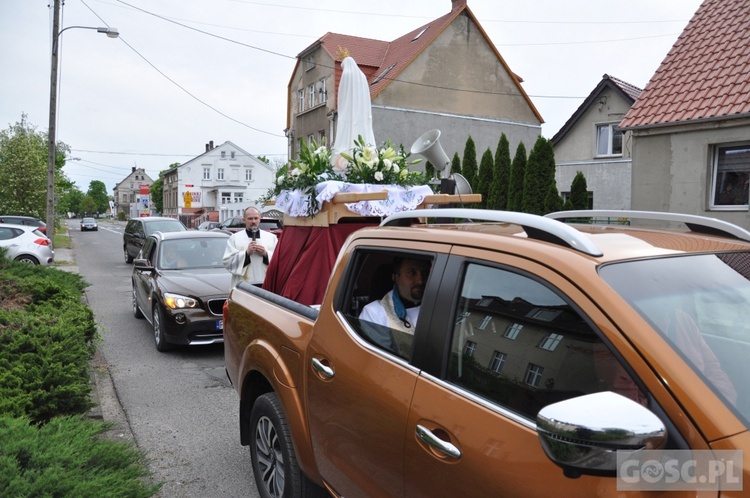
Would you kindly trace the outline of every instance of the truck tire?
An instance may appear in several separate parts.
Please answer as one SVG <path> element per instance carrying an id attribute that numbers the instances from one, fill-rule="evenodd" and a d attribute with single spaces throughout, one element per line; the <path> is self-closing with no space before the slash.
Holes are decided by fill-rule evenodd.
<path id="1" fill-rule="evenodd" d="M 322 497 L 329 496 L 327 492 L 308 479 L 299 468 L 290 433 L 282 406 L 275 393 L 266 393 L 258 398 L 253 405 L 250 422 L 250 433 L 252 437 L 250 449 L 253 472 L 258 490 L 262 498 Z"/>

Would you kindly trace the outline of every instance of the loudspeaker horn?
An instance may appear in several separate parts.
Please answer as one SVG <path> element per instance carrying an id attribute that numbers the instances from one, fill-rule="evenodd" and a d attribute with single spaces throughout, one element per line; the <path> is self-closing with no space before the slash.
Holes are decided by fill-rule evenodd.
<path id="1" fill-rule="evenodd" d="M 457 173 L 453 173 L 453 178 L 456 184 L 455 194 L 459 195 L 463 195 L 472 194 L 473 190 L 470 184 L 466 178 L 462 175 Z"/>
<path id="2" fill-rule="evenodd" d="M 411 147 L 410 152 L 413 154 L 419 154 L 426 158 L 432 164 L 436 171 L 441 171 L 441 178 L 448 178 L 450 175 L 450 160 L 442 148 L 439 142 L 439 138 L 441 134 L 440 130 L 434 129 L 425 133 L 416 140 Z"/>

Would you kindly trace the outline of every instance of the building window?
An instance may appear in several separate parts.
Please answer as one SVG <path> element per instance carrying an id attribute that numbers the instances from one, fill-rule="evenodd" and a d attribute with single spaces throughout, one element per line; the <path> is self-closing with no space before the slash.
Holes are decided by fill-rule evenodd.
<path id="1" fill-rule="evenodd" d="M 506 330 L 503 337 L 513 340 L 515 340 L 523 327 L 523 325 L 518 323 L 512 323 Z"/>
<path id="2" fill-rule="evenodd" d="M 712 190 L 713 194 L 712 206 L 722 208 L 735 209 L 740 206 L 744 210 L 748 205 L 748 192 L 750 180 L 750 144 L 728 146 L 715 146 L 714 151 L 712 174 L 714 185 Z"/>
<path id="3" fill-rule="evenodd" d="M 230 154 L 231 159 L 235 159 L 235 151 L 231 151 Z"/>
<path id="4" fill-rule="evenodd" d="M 234 193 L 233 200 L 235 203 L 243 202 L 243 193 L 241 192 L 236 192 L 238 193 Z"/>
<path id="5" fill-rule="evenodd" d="M 318 133 L 319 139 L 318 143 L 322 145 L 326 143 L 326 135 L 325 130 L 320 130 Z"/>
<path id="6" fill-rule="evenodd" d="M 221 153 L 220 154 L 222 159 L 225 159 L 226 157 L 226 151 L 221 151 Z"/>
<path id="7" fill-rule="evenodd" d="M 211 178 L 210 171 L 211 171 L 209 167 L 204 167 L 203 170 L 203 179 L 206 180 L 210 180 Z"/>
<path id="8" fill-rule="evenodd" d="M 530 386 L 534 387 L 538 387 L 540 383 L 544 369 L 544 367 L 529 363 L 525 376 L 525 383 Z"/>
<path id="9" fill-rule="evenodd" d="M 611 156 L 622 155 L 622 131 L 614 124 L 608 124 L 606 125 L 597 125 L 597 153 L 596 151 L 597 156 Z"/>
<path id="10" fill-rule="evenodd" d="M 464 354 L 469 357 L 473 357 L 475 353 L 477 344 L 471 341 L 467 341 L 464 348 Z"/>
<path id="11" fill-rule="evenodd" d="M 245 171 L 245 180 L 249 182 L 252 181 L 253 181 L 253 174 L 252 168 L 246 168 Z"/>
<path id="12" fill-rule="evenodd" d="M 310 145 L 310 147 L 315 139 L 315 138 L 314 134 L 310 134 L 307 139 L 308 141 L 308 145 Z"/>
<path id="13" fill-rule="evenodd" d="M 227 204 L 231 202 L 231 192 L 222 192 L 221 195 L 221 203 L 223 204 Z"/>
<path id="14" fill-rule="evenodd" d="M 312 70 L 315 66 L 314 57 L 311 55 L 305 59 L 305 70 L 308 71 Z"/>
<path id="15" fill-rule="evenodd" d="M 564 335 L 553 333 L 548 333 L 540 342 L 538 345 L 539 348 L 544 349 L 550 351 L 554 351 L 562 339 Z"/>
<path id="16" fill-rule="evenodd" d="M 314 84 L 312 84 L 308 86 L 309 101 L 308 100 L 309 108 L 313 108 L 315 105 L 315 93 L 316 93 Z"/>
<path id="17" fill-rule="evenodd" d="M 486 315 L 480 323 L 478 327 L 479 330 L 485 330 L 487 326 L 490 322 L 492 318 L 492 316 L 490 315 Z"/>
<path id="18" fill-rule="evenodd" d="M 318 100 L 321 104 L 326 102 L 327 100 L 326 80 L 324 78 L 319 81 L 318 90 L 319 97 Z"/>
<path id="19" fill-rule="evenodd" d="M 504 364 L 506 360 L 506 354 L 498 351 L 494 351 L 493 355 L 490 362 L 489 369 L 496 374 L 501 374 Z"/>
<path id="20" fill-rule="evenodd" d="M 299 90 L 298 93 L 298 112 L 300 113 L 304 112 L 305 108 L 305 94 L 304 90 Z"/>
<path id="21" fill-rule="evenodd" d="M 218 168 L 217 171 L 217 180 L 223 180 L 225 179 L 224 174 L 224 168 Z"/>

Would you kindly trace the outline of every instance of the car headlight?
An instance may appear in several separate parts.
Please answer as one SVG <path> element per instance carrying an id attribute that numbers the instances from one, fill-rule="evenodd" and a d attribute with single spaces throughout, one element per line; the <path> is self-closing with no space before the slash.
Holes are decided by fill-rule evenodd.
<path id="1" fill-rule="evenodd" d="M 164 293 L 164 301 L 165 305 L 171 309 L 193 308 L 197 307 L 197 300 L 192 298 L 176 294 L 168 293 Z"/>

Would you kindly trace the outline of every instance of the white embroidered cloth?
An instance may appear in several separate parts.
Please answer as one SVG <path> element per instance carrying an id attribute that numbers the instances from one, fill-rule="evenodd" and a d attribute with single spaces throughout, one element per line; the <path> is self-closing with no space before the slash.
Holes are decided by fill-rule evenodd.
<path id="1" fill-rule="evenodd" d="M 395 185 L 361 184 L 350 183 L 339 181 L 326 181 L 318 184 L 315 188 L 319 209 L 325 201 L 330 201 L 338 192 L 359 193 L 365 193 L 387 191 L 387 196 L 386 200 L 364 201 L 344 204 L 348 210 L 362 216 L 376 216 L 383 217 L 402 211 L 414 209 L 423 202 L 426 196 L 433 194 L 432 189 L 427 185 L 408 187 L 403 187 Z M 291 217 L 308 217 L 309 197 L 308 193 L 298 190 L 284 190 L 277 197 L 275 207 Z"/>

